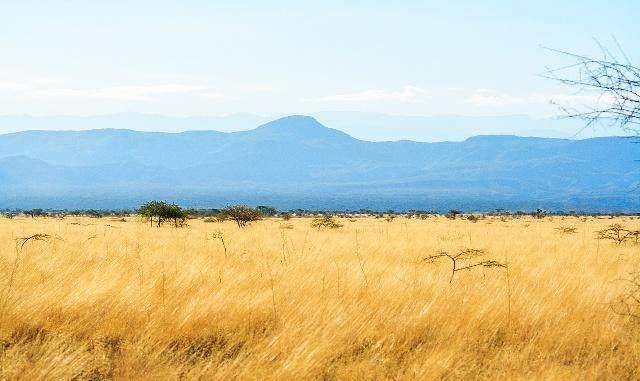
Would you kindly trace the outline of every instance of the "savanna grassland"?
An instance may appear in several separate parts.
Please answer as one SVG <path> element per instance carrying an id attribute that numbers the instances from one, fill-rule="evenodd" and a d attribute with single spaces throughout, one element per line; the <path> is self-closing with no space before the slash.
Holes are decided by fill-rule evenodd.
<path id="1" fill-rule="evenodd" d="M 268 218 L 239 229 L 234 223 L 188 220 L 188 227 L 152 227 L 139 218 L 0 218 L 0 378 L 9 380 L 202 379 L 283 380 L 442 379 L 561 380 L 593 379 L 631 380 L 640 378 L 640 322 L 611 307 L 618 298 L 630 292 L 626 279 L 640 264 L 639 247 L 632 241 L 621 243 L 596 239 L 596 232 L 616 222 L 631 229 L 640 229 L 640 220 L 628 217 L 610 218 L 547 217 L 542 219 L 487 217 L 476 222 L 432 216 L 425 219 L 398 217 L 390 221 L 368 217 L 339 219 L 342 228 L 318 230 L 311 227 L 311 218 Z M 466 264 L 488 261 L 496 266 L 479 266 L 451 273 L 450 259 L 423 260 L 444 251 L 452 255 L 468 249 L 478 249 Z M 41 234 L 25 242 L 19 239 Z"/>

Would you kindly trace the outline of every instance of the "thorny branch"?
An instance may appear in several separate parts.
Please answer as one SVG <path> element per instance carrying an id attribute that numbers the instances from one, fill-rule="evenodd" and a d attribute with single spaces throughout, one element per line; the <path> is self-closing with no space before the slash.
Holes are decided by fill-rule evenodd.
<path id="1" fill-rule="evenodd" d="M 440 251 L 434 255 L 426 257 L 422 260 L 429 263 L 433 263 L 443 258 L 448 258 L 450 261 L 452 266 L 450 280 L 451 283 L 456 272 L 464 270 L 468 270 L 479 266 L 486 267 L 494 267 L 507 268 L 506 264 L 493 260 L 480 260 L 480 257 L 485 256 L 485 251 L 480 249 L 466 248 L 459 251 L 455 254 L 451 254 L 445 251 Z"/>
<path id="2" fill-rule="evenodd" d="M 547 70 L 542 76 L 553 80 L 591 96 L 595 102 L 593 105 L 581 105 L 580 107 L 566 106 L 556 103 L 567 118 L 578 118 L 587 121 L 585 128 L 597 122 L 602 121 L 608 122 L 612 125 L 617 125 L 625 130 L 637 133 L 640 123 L 640 68 L 634 66 L 616 42 L 623 60 L 618 58 L 598 42 L 602 54 L 602 58 L 597 58 L 575 54 L 563 50 L 547 49 L 572 59 L 573 63 L 562 67 Z"/>

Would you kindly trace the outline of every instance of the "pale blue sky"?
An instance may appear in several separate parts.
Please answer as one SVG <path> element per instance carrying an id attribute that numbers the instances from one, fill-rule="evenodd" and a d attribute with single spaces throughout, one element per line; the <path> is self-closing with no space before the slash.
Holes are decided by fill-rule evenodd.
<path id="1" fill-rule="evenodd" d="M 536 117 L 550 116 L 554 111 L 548 100 L 583 101 L 580 97 L 538 76 L 548 66 L 560 65 L 566 61 L 540 47 L 545 46 L 588 54 L 598 52 L 594 37 L 611 46 L 613 34 L 636 64 L 640 58 L 640 1 L 561 1 L 475 1 L 399 1 L 384 5 L 374 2 L 325 1 L 316 5 L 271 1 L 232 2 L 187 0 L 177 1 L 58 1 L 0 0 L 0 114 L 56 115 L 61 114 L 89 115 L 117 112 L 138 112 L 174 115 L 213 115 L 245 112 L 268 115 L 338 110 L 372 111 L 392 114 L 435 115 L 441 114 L 480 115 L 527 114 Z"/>

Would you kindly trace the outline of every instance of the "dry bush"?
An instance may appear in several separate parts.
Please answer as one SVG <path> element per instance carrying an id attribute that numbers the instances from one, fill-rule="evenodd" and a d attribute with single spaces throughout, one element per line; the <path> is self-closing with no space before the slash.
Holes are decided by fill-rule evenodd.
<path id="1" fill-rule="evenodd" d="M 577 228 L 576 228 L 572 226 L 561 226 L 556 228 L 556 229 L 558 232 L 558 233 L 566 235 L 573 234 L 577 233 Z"/>
<path id="2" fill-rule="evenodd" d="M 637 243 L 640 236 L 640 231 L 636 230 L 630 230 L 625 228 L 620 224 L 613 224 L 608 226 L 608 227 L 597 232 L 597 238 L 600 240 L 610 240 L 619 245 L 626 241 L 633 240 Z"/>
<path id="3" fill-rule="evenodd" d="M 630 317 L 640 323 L 640 272 L 632 272 L 626 277 L 620 280 L 625 283 L 626 287 L 624 291 L 611 305 L 614 312 L 623 316 Z"/>
<path id="4" fill-rule="evenodd" d="M 291 213 L 285 212 L 284 212 L 280 214 L 280 217 L 285 221 L 289 221 L 292 217 Z"/>
<path id="5" fill-rule="evenodd" d="M 469 214 L 471 215 L 467 215 L 466 218 L 469 221 L 475 223 L 481 219 L 482 218 L 478 216 L 473 214 Z"/>
<path id="6" fill-rule="evenodd" d="M 228 256 L 227 249 L 227 245 L 226 245 L 224 236 L 223 232 L 219 231 L 214 232 L 216 233 L 211 234 L 209 239 L 214 240 L 218 240 L 220 241 L 222 245 L 224 250 L 224 255 L 226 259 Z"/>
<path id="7" fill-rule="evenodd" d="M 495 267 L 498 268 L 507 268 L 506 264 L 493 260 L 481 259 L 486 255 L 485 250 L 469 248 L 460 249 L 456 254 L 451 254 L 445 251 L 440 251 L 436 254 L 422 259 L 426 262 L 433 263 L 441 259 L 447 258 L 451 263 L 451 270 L 450 283 L 452 282 L 456 272 L 461 271 L 468 270 L 479 267 L 479 266 L 489 268 Z"/>
<path id="8" fill-rule="evenodd" d="M 325 214 L 312 220 L 311 227 L 318 229 L 336 229 L 344 226 L 338 222 L 334 217 L 329 214 Z"/>
<path id="9" fill-rule="evenodd" d="M 251 222 L 257 221 L 261 219 L 262 214 L 259 210 L 249 207 L 245 205 L 232 205 L 224 208 L 221 214 L 235 221 L 238 227 L 245 227 Z"/>

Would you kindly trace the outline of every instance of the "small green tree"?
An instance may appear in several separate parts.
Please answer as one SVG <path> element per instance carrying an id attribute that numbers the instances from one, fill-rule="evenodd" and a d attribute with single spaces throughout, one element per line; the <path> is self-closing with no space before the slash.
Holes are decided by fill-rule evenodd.
<path id="1" fill-rule="evenodd" d="M 163 222 L 167 220 L 172 220 L 175 227 L 182 226 L 187 216 L 186 212 L 181 209 L 177 204 L 170 204 L 164 201 L 155 201 L 150 201 L 144 204 L 138 209 L 138 213 L 148 219 L 153 227 L 154 220 L 159 228 Z"/>
<path id="2" fill-rule="evenodd" d="M 187 217 L 187 213 L 181 209 L 181 207 L 175 204 L 165 204 L 161 211 L 165 219 L 173 221 L 175 227 L 185 226 L 184 225 Z"/>
<path id="3" fill-rule="evenodd" d="M 278 212 L 279 211 L 275 208 L 268 206 L 264 206 L 260 205 L 262 206 L 257 206 L 256 209 L 257 210 L 264 216 L 270 217 L 275 216 Z"/>
<path id="4" fill-rule="evenodd" d="M 160 213 L 162 205 L 167 203 L 161 201 L 157 201 L 153 200 L 155 201 L 150 201 L 145 203 L 138 209 L 138 213 L 144 217 L 149 221 L 151 226 L 153 226 L 154 218 L 156 218 L 158 227 L 161 225 L 162 221 L 161 213 Z"/>
<path id="5" fill-rule="evenodd" d="M 44 210 L 39 208 L 35 208 L 24 212 L 26 214 L 33 218 L 37 217 L 46 216 L 46 212 Z"/>

